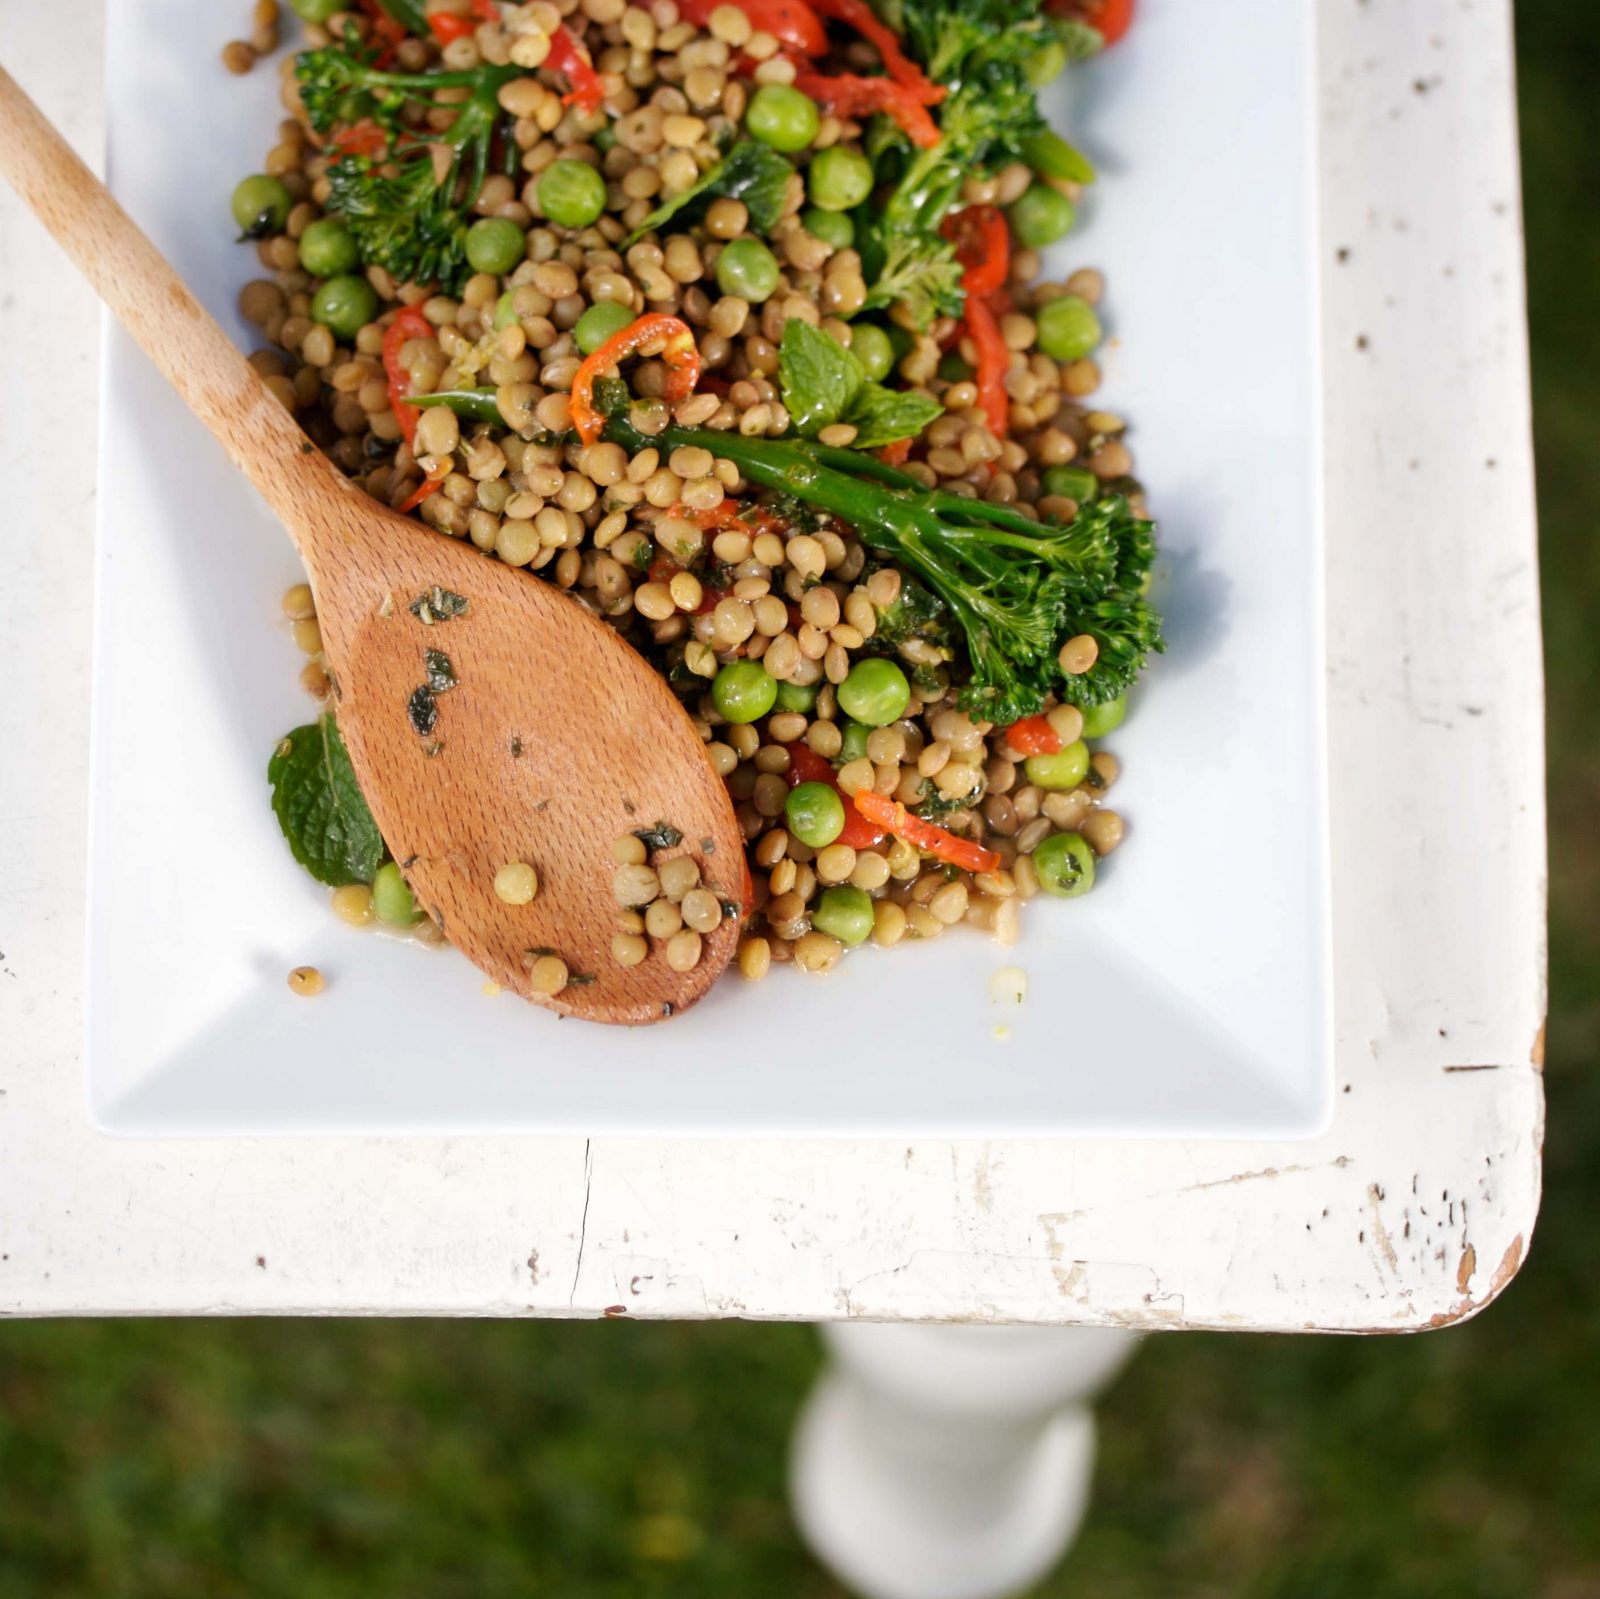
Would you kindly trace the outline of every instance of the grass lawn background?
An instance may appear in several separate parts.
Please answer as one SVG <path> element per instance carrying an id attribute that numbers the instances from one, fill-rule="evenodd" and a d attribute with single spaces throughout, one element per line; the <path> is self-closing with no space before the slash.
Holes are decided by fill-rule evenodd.
<path id="1" fill-rule="evenodd" d="M 841 1593 L 798 1547 L 784 1509 L 782 1474 L 789 1424 L 819 1359 L 808 1328 L 746 1325 L 236 1322 L 0 1324 L 0 1599 L 233 1599 L 340 1599 L 758 1595 L 802 1599 Z M 1041 1595 L 1121 1599 L 1600 1599 L 1600 1290 L 1594 1222 L 1600 1190 L 1600 570 L 1600 32 L 1581 0 L 1523 0 L 1518 27 L 1549 679 L 1553 947 L 1546 1200 L 1529 1264 L 1501 1302 L 1467 1327 L 1427 1337 L 1374 1340 L 1189 1335 L 1151 1340 L 1104 1404 L 1098 1494 L 1083 1538 Z"/>

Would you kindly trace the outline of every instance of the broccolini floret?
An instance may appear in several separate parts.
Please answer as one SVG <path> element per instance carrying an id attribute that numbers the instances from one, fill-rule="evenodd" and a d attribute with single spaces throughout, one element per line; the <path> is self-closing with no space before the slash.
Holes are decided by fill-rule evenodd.
<path id="1" fill-rule="evenodd" d="M 1163 650 L 1160 615 L 1142 594 L 1155 554 L 1152 526 L 1116 495 L 1097 500 L 1066 525 L 1038 522 L 1013 508 L 930 488 L 860 452 L 797 440 L 775 440 L 672 426 L 647 439 L 626 420 L 626 393 L 618 384 L 604 435 L 633 453 L 694 445 L 735 463 L 750 482 L 797 498 L 847 523 L 866 546 L 887 555 L 939 597 L 958 633 L 971 671 L 957 695 L 962 707 L 991 722 L 1008 724 L 1040 710 L 1049 695 L 1082 706 L 1101 704 L 1123 692 L 1136 680 L 1151 653 Z M 1089 672 L 1064 673 L 1058 658 L 1062 644 L 1081 633 L 1095 638 L 1099 655 Z"/>
<path id="2" fill-rule="evenodd" d="M 330 138 L 333 151 L 342 147 L 335 132 L 346 122 L 352 102 L 369 109 L 359 125 L 370 137 L 357 149 L 348 148 L 329 166 L 327 210 L 344 218 L 359 246 L 363 262 L 384 267 L 397 281 L 433 284 L 455 294 L 470 275 L 464 240 L 474 218 L 472 207 L 488 174 L 496 133 L 509 139 L 510 121 L 497 102 L 503 84 L 526 73 L 520 67 L 484 65 L 471 70 L 412 74 L 380 70 L 363 58 L 354 42 L 303 53 L 295 65 L 302 103 L 315 131 Z M 442 133 L 417 124 L 417 109 L 437 109 L 440 90 L 469 90 L 467 97 L 454 105 L 455 118 Z"/>

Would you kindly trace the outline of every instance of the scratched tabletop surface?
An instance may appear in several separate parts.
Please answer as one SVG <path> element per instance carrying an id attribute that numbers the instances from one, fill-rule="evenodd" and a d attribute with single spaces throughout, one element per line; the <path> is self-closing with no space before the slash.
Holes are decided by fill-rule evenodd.
<path id="1" fill-rule="evenodd" d="M 1378 7 L 1340 1 L 1319 7 L 1337 1084 L 1330 1131 L 1305 1143 L 591 1141 L 492 1137 L 117 1141 L 88 1128 L 81 1056 L 91 539 L 99 321 L 94 299 L 8 193 L 0 192 L 0 430 L 12 464 L 0 622 L 8 662 L 0 734 L 0 1314 L 294 1313 L 911 1319 L 1388 1332 L 1443 1325 L 1479 1310 L 1511 1280 L 1525 1254 L 1538 1205 L 1543 1117 L 1545 854 L 1538 590 L 1509 5 Z M 98 168 L 103 151 L 99 0 L 61 0 L 49 7 L 8 7 L 0 57 Z"/>

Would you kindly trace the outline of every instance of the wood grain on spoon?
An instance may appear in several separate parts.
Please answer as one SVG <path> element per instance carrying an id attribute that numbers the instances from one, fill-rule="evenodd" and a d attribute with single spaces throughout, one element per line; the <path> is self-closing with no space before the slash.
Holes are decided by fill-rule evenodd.
<path id="1" fill-rule="evenodd" d="M 343 738 L 378 825 L 418 897 L 453 943 L 498 983 L 563 1013 L 607 1022 L 644 1023 L 678 1013 L 699 998 L 728 964 L 738 937 L 738 917 L 729 915 L 704 940 L 701 962 L 686 974 L 669 969 L 658 945 L 638 967 L 622 968 L 610 955 L 618 911 L 611 890 L 613 841 L 622 833 L 669 821 L 700 866 L 703 881 L 737 904 L 744 900 L 744 843 L 726 790 L 685 712 L 660 676 L 606 625 L 557 589 L 378 505 L 353 485 L 314 446 L 149 241 L 4 70 L 0 68 L 0 171 L 70 254 L 127 329 L 266 498 L 294 542 L 311 580 Z M 527 953 L 552 950 L 582 979 L 551 999 L 532 992 Z M 509 906 L 493 893 L 494 873 L 512 860 L 534 864 L 541 884 L 531 905 Z M 428 624 L 411 607 L 436 587 L 465 597 L 464 613 Z M 428 700 L 412 698 L 425 684 L 425 650 L 446 655 L 456 685 Z"/>

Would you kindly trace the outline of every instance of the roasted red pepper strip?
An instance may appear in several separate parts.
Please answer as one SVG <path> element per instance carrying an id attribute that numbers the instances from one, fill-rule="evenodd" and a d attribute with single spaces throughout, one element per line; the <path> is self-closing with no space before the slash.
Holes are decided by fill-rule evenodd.
<path id="1" fill-rule="evenodd" d="M 982 299 L 968 295 L 963 319 L 976 349 L 975 379 L 979 403 L 987 418 L 990 431 L 999 439 L 1007 436 L 1009 420 L 1009 398 L 1004 382 L 1010 365 L 1010 351 L 1003 338 L 993 312 Z"/>
<path id="2" fill-rule="evenodd" d="M 498 23 L 501 19 L 499 8 L 494 0 L 470 0 L 472 13 L 483 22 Z"/>
<path id="3" fill-rule="evenodd" d="M 1060 753 L 1063 747 L 1061 740 L 1044 715 L 1034 715 L 1018 721 L 1006 729 L 1005 739 L 1012 749 L 1023 755 L 1050 754 Z"/>
<path id="4" fill-rule="evenodd" d="M 1045 9 L 1052 14 L 1083 22 L 1095 28 L 1101 35 L 1105 45 L 1112 45 L 1125 35 L 1131 23 L 1135 0 L 1048 0 Z"/>
<path id="5" fill-rule="evenodd" d="M 409 37 L 406 25 L 384 11 L 378 0 L 360 0 L 360 9 L 371 18 L 371 31 L 373 38 L 382 45 L 372 65 L 379 70 L 387 70 L 393 63 L 397 47 Z"/>
<path id="6" fill-rule="evenodd" d="M 889 115 L 919 148 L 930 148 L 941 140 L 939 130 L 925 104 L 911 90 L 887 77 L 865 77 L 853 74 L 823 75 L 805 68 L 797 73 L 793 85 L 828 111 L 845 118 L 860 119 L 880 111 Z"/>
<path id="7" fill-rule="evenodd" d="M 808 58 L 824 55 L 828 48 L 826 31 L 815 10 L 803 0 L 679 0 L 679 12 L 682 19 L 702 28 L 707 27 L 712 12 L 722 4 L 734 4 L 746 14 L 754 31 L 769 33 L 782 44 Z"/>
<path id="8" fill-rule="evenodd" d="M 639 354 L 646 346 L 660 343 L 660 356 L 668 370 L 665 398 L 675 405 L 693 393 L 701 371 L 701 359 L 692 330 L 679 318 L 663 313 L 651 313 L 640 317 L 607 340 L 582 362 L 573 380 L 571 405 L 573 422 L 586 446 L 598 440 L 605 420 L 594 407 L 593 386 L 598 377 L 630 355 Z"/>
<path id="9" fill-rule="evenodd" d="M 551 47 L 544 64 L 547 68 L 566 76 L 571 89 L 561 102 L 591 112 L 599 108 L 604 98 L 604 87 L 589 57 L 565 25 L 559 25 L 551 38 Z"/>
<path id="10" fill-rule="evenodd" d="M 891 442 L 873 452 L 877 458 L 884 463 L 893 466 L 902 466 L 909 457 L 913 441 L 909 437 Z"/>
<path id="11" fill-rule="evenodd" d="M 885 831 L 865 818 L 852 798 L 838 789 L 837 774 L 831 763 L 803 743 L 789 744 L 790 765 L 786 778 L 792 788 L 810 780 L 825 783 L 839 793 L 844 809 L 844 826 L 835 842 L 857 850 L 873 847 L 885 838 Z"/>
<path id="12" fill-rule="evenodd" d="M 395 419 L 408 446 L 414 446 L 416 426 L 421 413 L 418 408 L 405 403 L 410 391 L 411 376 L 401 361 L 401 351 L 408 340 L 434 337 L 434 330 L 417 306 L 407 306 L 400 310 L 384 333 L 381 353 L 387 380 L 388 396 Z"/>
<path id="13" fill-rule="evenodd" d="M 1001 289 L 1007 279 L 1010 263 L 1010 233 L 1005 217 L 995 206 L 973 205 L 948 214 L 941 225 L 941 235 L 954 244 L 957 259 L 964 268 L 963 289 L 969 296 L 986 297 Z"/>
<path id="14" fill-rule="evenodd" d="M 855 803 L 863 816 L 924 852 L 948 864 L 976 873 L 993 871 L 1001 865 L 1001 857 L 996 851 L 957 836 L 912 814 L 902 803 L 864 789 L 855 798 Z"/>
<path id="15" fill-rule="evenodd" d="M 920 67 L 904 54 L 898 35 L 882 23 L 865 0 L 810 0 L 822 15 L 852 28 L 877 49 L 888 77 L 906 89 L 924 106 L 936 105 L 945 97 L 946 89 L 928 79 Z"/>
<path id="16" fill-rule="evenodd" d="M 369 117 L 334 132 L 330 138 L 330 145 L 341 154 L 375 157 L 383 154 L 387 148 L 388 139 L 382 128 Z"/>

